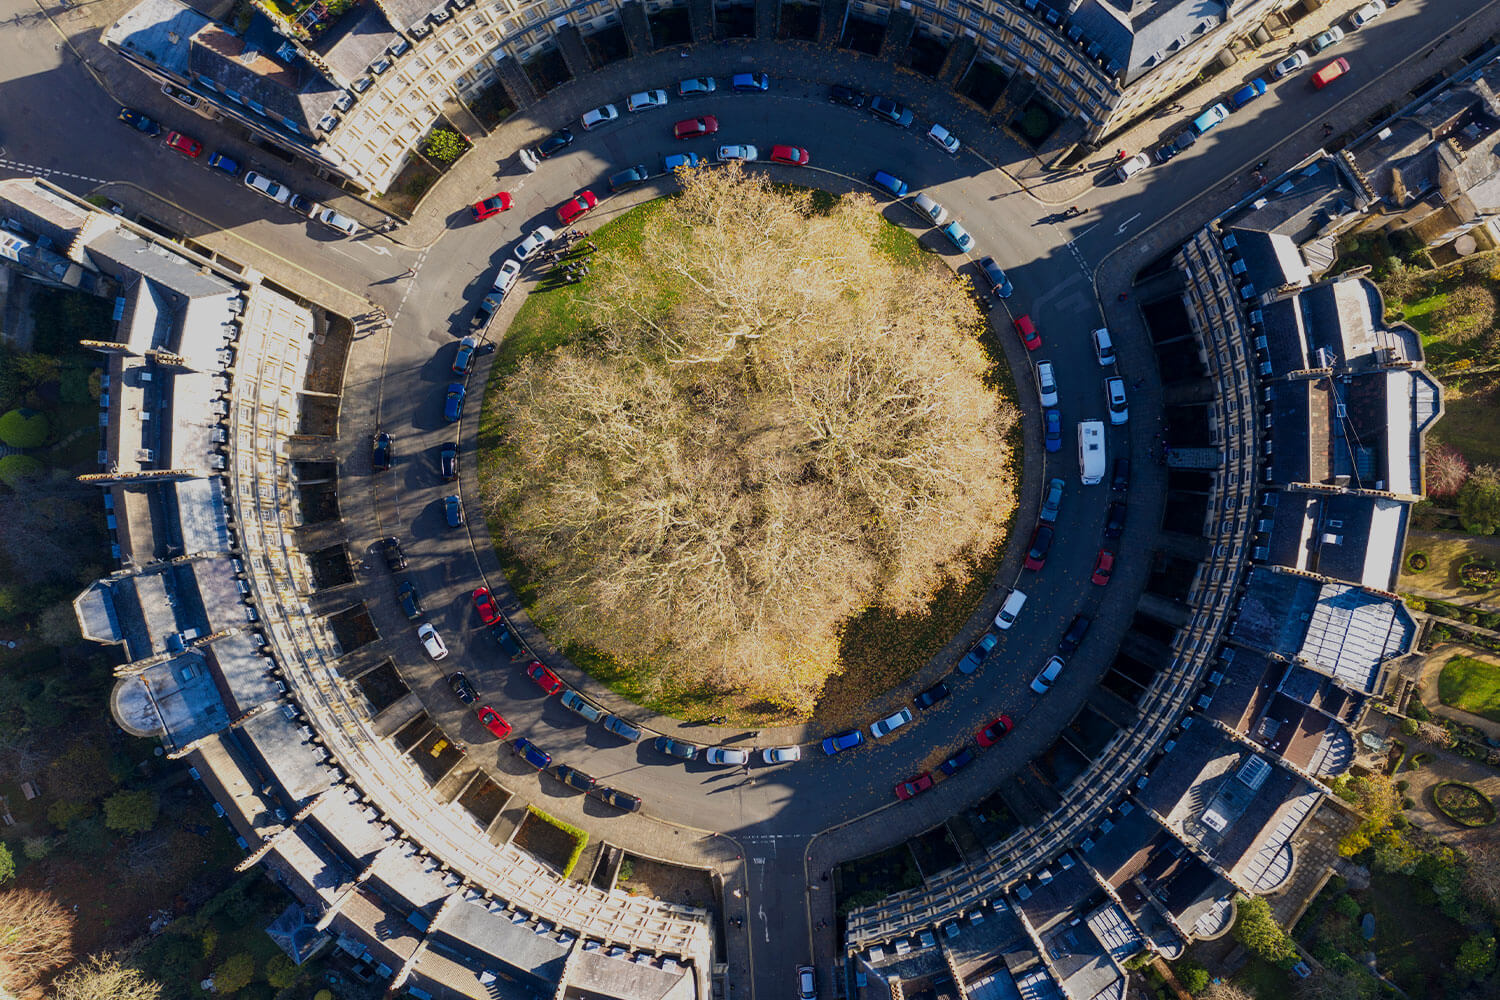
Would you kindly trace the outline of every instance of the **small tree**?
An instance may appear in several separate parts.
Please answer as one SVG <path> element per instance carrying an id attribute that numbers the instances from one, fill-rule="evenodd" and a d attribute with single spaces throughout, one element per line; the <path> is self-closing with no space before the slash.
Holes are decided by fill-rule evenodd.
<path id="1" fill-rule="evenodd" d="M 1428 495 L 1444 500 L 1455 497 L 1469 476 L 1470 466 L 1458 449 L 1446 444 L 1437 444 L 1428 450 L 1426 467 L 1427 477 L 1426 485 Z"/>
<path id="2" fill-rule="evenodd" d="M 7 845 L 0 843 L 0 883 L 4 883 L 14 878 L 16 871 L 14 856 Z"/>
<path id="3" fill-rule="evenodd" d="M 1500 527 L 1500 469 L 1487 465 L 1481 465 L 1474 469 L 1457 494 L 1457 505 L 1460 519 L 1465 531 L 1478 535 L 1494 534 Z"/>
<path id="4" fill-rule="evenodd" d="M 48 423 L 44 414 L 28 409 L 22 408 L 11 410 L 0 417 L 0 441 L 17 448 L 33 448 L 41 446 L 46 442 L 48 431 Z"/>
<path id="5" fill-rule="evenodd" d="M 162 986 L 137 969 L 122 964 L 114 955 L 106 954 L 93 956 L 63 972 L 52 984 L 51 1000 L 159 1000 L 162 994 Z"/>
<path id="6" fill-rule="evenodd" d="M 1238 915 L 1234 930 L 1236 938 L 1248 949 L 1266 961 L 1283 968 L 1288 968 L 1298 961 L 1299 954 L 1294 944 L 1275 919 L 1266 900 L 1259 896 L 1247 899 L 1241 899 L 1238 906 Z"/>
<path id="7" fill-rule="evenodd" d="M 1476 934 L 1465 941 L 1460 949 L 1455 962 L 1456 971 L 1467 980 L 1476 981 L 1486 978 L 1495 968 L 1496 940 L 1493 936 Z"/>
<path id="8" fill-rule="evenodd" d="M 253 981 L 255 973 L 255 961 L 252 955 L 246 952 L 241 952 L 230 956 L 213 972 L 214 992 L 221 995 L 230 995 L 242 989 Z"/>
<path id="9" fill-rule="evenodd" d="M 1445 304 L 1432 315 L 1432 329 L 1444 337 L 1461 343 L 1472 340 L 1489 330 L 1494 323 L 1496 312 L 1495 295 L 1481 283 L 1465 283 L 1450 293 Z"/>
<path id="10" fill-rule="evenodd" d="M 1241 987 L 1229 982 L 1218 982 L 1210 985 L 1204 995 L 1205 1000 L 1256 1000 L 1255 995 Z"/>
<path id="11" fill-rule="evenodd" d="M 285 989 L 295 985 L 301 975 L 301 971 L 296 964 L 284 953 L 276 953 L 267 962 L 265 971 L 267 982 L 276 989 Z"/>
<path id="12" fill-rule="evenodd" d="M 1190 959 L 1185 959 L 1175 963 L 1172 967 L 1175 974 L 1184 989 L 1195 996 L 1202 994 L 1210 984 L 1210 976 L 1206 969 L 1200 964 Z"/>
<path id="13" fill-rule="evenodd" d="M 149 790 L 119 791 L 105 800 L 105 823 L 109 828 L 127 833 L 141 833 L 153 828 L 158 816 L 158 801 L 156 795 Z"/>
<path id="14" fill-rule="evenodd" d="M 424 154 L 431 159 L 444 164 L 452 163 L 467 150 L 468 144 L 464 137 L 455 131 L 449 129 L 437 128 L 430 134 L 424 147 Z"/>

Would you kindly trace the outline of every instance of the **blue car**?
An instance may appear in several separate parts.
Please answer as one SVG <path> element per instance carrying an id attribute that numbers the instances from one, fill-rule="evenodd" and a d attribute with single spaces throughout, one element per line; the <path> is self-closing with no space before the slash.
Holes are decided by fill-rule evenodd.
<path id="1" fill-rule="evenodd" d="M 822 748 L 825 754 L 833 755 L 845 750 L 859 746 L 864 740 L 862 732 L 858 729 L 852 729 L 832 736 L 822 741 Z"/>
<path id="2" fill-rule="evenodd" d="M 1044 412 L 1044 439 L 1046 451 L 1050 453 L 1058 452 L 1061 448 L 1062 436 L 1060 412 L 1054 408 L 1047 408 Z"/>
<path id="3" fill-rule="evenodd" d="M 966 675 L 974 673 L 998 641 L 998 635 L 993 632 L 988 632 L 975 645 L 958 665 L 960 672 Z"/>
<path id="4" fill-rule="evenodd" d="M 456 528 L 462 526 L 464 522 L 461 501 L 457 495 L 446 496 L 443 501 L 446 521 L 449 527 Z"/>
<path id="5" fill-rule="evenodd" d="M 985 257 L 978 262 L 979 269 L 990 285 L 992 292 L 1000 298 L 1009 298 L 1013 293 L 1013 286 L 1005 274 L 992 257 Z"/>
<path id="6" fill-rule="evenodd" d="M 1228 108 L 1223 103 L 1216 103 L 1196 117 L 1190 122 L 1190 127 L 1200 136 L 1227 119 L 1230 113 Z"/>
<path id="7" fill-rule="evenodd" d="M 686 153 L 668 155 L 663 158 L 663 167 L 665 172 L 671 173 L 680 167 L 693 168 L 699 166 L 700 158 L 696 153 L 688 152 Z"/>
<path id="8" fill-rule="evenodd" d="M 906 182 L 883 170 L 879 170 L 872 175 L 872 183 L 886 191 L 894 197 L 900 198 L 907 194 L 909 187 Z"/>
<path id="9" fill-rule="evenodd" d="M 232 177 L 238 177 L 241 169 L 237 162 L 224 154 L 216 151 L 209 158 L 207 163 L 210 168 L 222 171 Z"/>
<path id="10" fill-rule="evenodd" d="M 641 164 L 633 167 L 627 168 L 611 175 L 608 179 L 608 185 L 611 193 L 626 189 L 647 180 L 649 175 L 645 165 Z"/>
<path id="11" fill-rule="evenodd" d="M 763 73 L 740 73 L 732 76 L 731 86 L 734 91 L 765 91 L 769 89 L 770 80 L 768 75 Z"/>
<path id="12" fill-rule="evenodd" d="M 941 229 L 943 233 L 960 252 L 968 252 L 973 246 L 973 238 L 956 219 Z"/>
<path id="13" fill-rule="evenodd" d="M 1256 78 L 1235 92 L 1229 100 L 1233 110 L 1239 110 L 1257 98 L 1265 94 L 1268 87 L 1262 79 Z"/>
<path id="14" fill-rule="evenodd" d="M 971 750 L 965 747 L 950 757 L 938 766 L 938 770 L 946 776 L 951 776 L 973 761 L 974 756 Z"/>
<path id="15" fill-rule="evenodd" d="M 513 745 L 513 753 L 518 756 L 537 769 L 541 770 L 551 765 L 551 756 L 526 738 L 516 738 Z"/>
<path id="16" fill-rule="evenodd" d="M 457 422 L 460 418 L 465 395 L 465 388 L 463 384 L 455 382 L 448 385 L 446 393 L 445 408 L 445 418 L 450 422 Z"/>

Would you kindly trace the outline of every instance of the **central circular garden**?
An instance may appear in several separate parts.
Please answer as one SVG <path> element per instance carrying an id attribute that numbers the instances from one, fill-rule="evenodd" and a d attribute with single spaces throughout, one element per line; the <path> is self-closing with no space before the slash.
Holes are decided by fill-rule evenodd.
<path id="1" fill-rule="evenodd" d="M 490 380 L 481 430 L 481 485 L 492 536 L 527 611 L 570 658 L 619 691 L 669 715 L 724 713 L 754 724 L 839 714 L 921 666 L 973 612 L 992 573 L 1017 494 L 1017 410 L 1004 394 L 1008 376 L 969 286 L 884 218 L 870 197 L 787 189 L 735 167 L 679 171 L 682 193 L 637 207 L 599 229 L 583 282 L 544 277 L 503 337 Z"/>

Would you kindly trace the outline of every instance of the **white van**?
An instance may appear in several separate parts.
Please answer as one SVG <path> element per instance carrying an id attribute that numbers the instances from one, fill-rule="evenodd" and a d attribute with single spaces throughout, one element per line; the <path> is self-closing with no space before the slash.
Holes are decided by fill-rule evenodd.
<path id="1" fill-rule="evenodd" d="M 1080 479 L 1083 485 L 1096 485 L 1102 481 L 1106 465 L 1105 433 L 1103 421 L 1096 419 L 1080 421 L 1077 427 Z"/>
<path id="2" fill-rule="evenodd" d="M 1027 595 L 1019 590 L 1012 590 L 1007 597 L 999 612 L 994 619 L 994 627 L 1003 630 L 1008 630 L 1014 624 L 1019 613 L 1027 600 Z"/>

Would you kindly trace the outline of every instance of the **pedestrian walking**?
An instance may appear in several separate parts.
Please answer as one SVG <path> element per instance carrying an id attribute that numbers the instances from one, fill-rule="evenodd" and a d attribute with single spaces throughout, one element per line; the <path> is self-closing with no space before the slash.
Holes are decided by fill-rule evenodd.
<path id="1" fill-rule="evenodd" d="M 401 274 L 397 276 L 397 280 L 405 279 L 414 277 L 416 273 L 414 269 L 409 267 Z"/>
<path id="2" fill-rule="evenodd" d="M 1334 131 L 1334 126 L 1330 123 L 1325 122 L 1322 127 L 1323 131 L 1323 136 L 1327 137 L 1332 135 Z"/>

